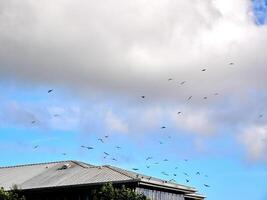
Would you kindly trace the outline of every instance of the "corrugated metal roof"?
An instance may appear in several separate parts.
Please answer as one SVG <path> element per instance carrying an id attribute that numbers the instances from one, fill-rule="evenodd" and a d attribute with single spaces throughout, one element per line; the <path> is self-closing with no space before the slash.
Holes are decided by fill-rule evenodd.
<path id="1" fill-rule="evenodd" d="M 59 162 L 44 163 L 36 164 L 24 165 L 5 167 L 0 167 L 0 187 L 4 187 L 4 189 L 9 189 L 12 185 L 16 184 L 19 188 L 24 189 L 31 189 L 66 186 L 70 186 L 88 184 L 94 184 L 108 182 L 116 182 L 137 181 L 141 183 L 146 184 L 158 185 L 184 191 L 188 191 L 190 193 L 197 191 L 193 188 L 169 182 L 164 181 L 160 179 L 155 178 L 129 171 L 119 168 L 107 165 L 101 166 L 96 166 L 76 161 L 61 161 Z M 61 169 L 64 165 L 66 169 Z"/>

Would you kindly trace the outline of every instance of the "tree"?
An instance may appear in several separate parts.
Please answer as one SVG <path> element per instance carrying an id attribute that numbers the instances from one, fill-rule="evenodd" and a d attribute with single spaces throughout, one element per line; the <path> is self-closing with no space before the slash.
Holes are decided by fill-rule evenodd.
<path id="1" fill-rule="evenodd" d="M 20 191 L 16 185 L 14 185 L 12 189 L 8 191 L 5 191 L 4 188 L 1 187 L 0 190 L 0 200 L 26 200 L 24 196 L 22 195 Z"/>
<path id="2" fill-rule="evenodd" d="M 124 186 L 123 186 L 120 188 L 114 188 L 112 184 L 110 183 L 106 184 L 98 191 L 95 191 L 93 197 L 94 195 L 93 200 L 149 200 L 145 195 L 136 193 L 135 191 L 129 188 L 127 188 Z"/>

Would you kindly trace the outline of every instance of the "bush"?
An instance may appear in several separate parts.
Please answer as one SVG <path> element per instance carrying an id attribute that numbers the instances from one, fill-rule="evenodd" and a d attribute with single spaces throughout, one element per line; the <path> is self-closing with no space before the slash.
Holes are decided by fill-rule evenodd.
<path id="1" fill-rule="evenodd" d="M 8 191 L 4 191 L 4 188 L 1 187 L 0 190 L 0 200 L 26 200 L 25 198 L 18 189 L 17 186 L 13 186 L 13 188 L 12 189 Z"/>
<path id="2" fill-rule="evenodd" d="M 146 196 L 145 195 L 136 193 L 135 191 L 129 188 L 127 188 L 124 186 L 121 187 L 123 188 L 114 188 L 112 184 L 110 183 L 106 184 L 98 191 L 95 191 L 93 196 L 94 196 L 93 200 L 148 200 Z"/>

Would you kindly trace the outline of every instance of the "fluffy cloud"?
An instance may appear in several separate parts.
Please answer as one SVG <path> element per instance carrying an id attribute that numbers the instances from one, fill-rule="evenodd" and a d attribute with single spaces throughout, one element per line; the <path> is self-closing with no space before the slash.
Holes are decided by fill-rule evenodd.
<path id="1" fill-rule="evenodd" d="M 248 127 L 240 137 L 240 141 L 246 146 L 246 148 L 249 158 L 253 160 L 257 160 L 266 159 L 267 149 L 267 126 L 265 125 L 262 125 L 258 126 L 254 126 Z"/>
<path id="2" fill-rule="evenodd" d="M 106 98 L 118 96 L 118 104 L 130 102 L 127 108 L 139 101 L 138 97 L 145 95 L 142 118 L 132 117 L 132 119 L 143 119 L 148 122 L 148 126 L 154 126 L 166 116 L 162 113 L 170 111 L 163 106 L 177 104 L 188 109 L 177 123 L 183 128 L 201 135 L 209 135 L 221 125 L 237 128 L 242 125 L 253 126 L 259 113 L 267 112 L 266 97 L 261 94 L 266 94 L 267 72 L 266 64 L 267 26 L 256 26 L 251 0 L 209 0 L 201 1 L 189 0 L 185 1 L 169 0 L 137 0 L 133 1 L 117 0 L 112 1 L 94 0 L 87 1 L 77 0 L 49 0 L 45 1 L 35 0 L 9 0 L 0 2 L 0 80 L 23 87 L 27 84 L 31 88 L 38 86 L 65 88 L 68 92 L 78 94 L 82 97 L 92 97 L 98 100 L 100 96 Z M 74 108 L 53 111 L 62 112 L 68 119 L 61 121 L 58 117 L 49 122 L 45 119 L 51 111 L 29 110 L 14 104 L 9 106 L 9 118 L 18 123 L 34 118 L 34 113 L 43 112 L 45 116 L 36 116 L 58 128 L 64 128 L 65 121 L 72 127 L 84 126 L 95 127 L 85 119 L 94 118 L 81 110 Z M 105 118 L 107 124 L 110 129 L 122 132 L 128 132 L 129 126 L 111 111 Z M 156 102 L 160 107 L 150 112 L 146 112 L 146 107 L 151 107 Z M 245 138 L 253 136 L 248 134 L 244 134 Z M 179 83 L 186 80 L 184 86 Z M 187 101 L 188 96 L 192 96 L 191 100 Z M 250 149 L 250 145 L 245 142 L 246 146 Z M 174 81 L 166 81 L 171 77 Z M 202 72 L 203 67 L 208 70 Z M 220 93 L 216 97 L 213 93 Z M 18 118 L 13 112 L 21 116 Z M 104 119 L 102 115 L 97 119 Z M 260 148 L 254 152 L 264 150 Z M 228 65 L 234 61 L 234 65 Z M 206 96 L 207 100 L 202 99 Z"/>
<path id="3" fill-rule="evenodd" d="M 106 125 L 108 129 L 109 130 L 115 132 L 123 133 L 127 133 L 128 131 L 128 124 L 121 119 L 112 112 L 110 110 L 106 115 L 105 122 L 106 120 Z"/>

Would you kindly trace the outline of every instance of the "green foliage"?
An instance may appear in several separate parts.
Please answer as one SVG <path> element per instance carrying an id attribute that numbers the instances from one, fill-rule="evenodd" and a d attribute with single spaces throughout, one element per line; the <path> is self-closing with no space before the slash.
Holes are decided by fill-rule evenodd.
<path id="1" fill-rule="evenodd" d="M 149 200 L 143 194 L 139 194 L 137 193 L 133 190 L 124 186 L 123 186 L 120 188 L 114 188 L 112 184 L 110 183 L 106 184 L 99 190 L 101 191 L 95 191 L 93 197 L 94 195 L 93 200 Z"/>
<path id="2" fill-rule="evenodd" d="M 4 189 L 2 188 L 0 188 L 0 200 L 26 200 L 24 196 L 23 197 L 17 186 L 13 186 L 13 188 L 12 189 L 8 191 L 4 191 Z"/>

